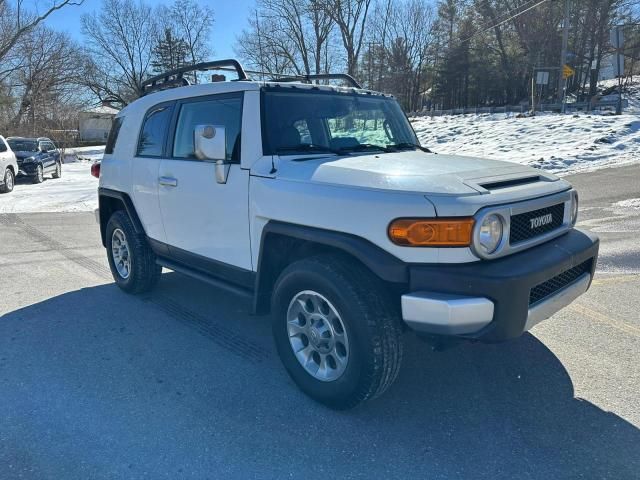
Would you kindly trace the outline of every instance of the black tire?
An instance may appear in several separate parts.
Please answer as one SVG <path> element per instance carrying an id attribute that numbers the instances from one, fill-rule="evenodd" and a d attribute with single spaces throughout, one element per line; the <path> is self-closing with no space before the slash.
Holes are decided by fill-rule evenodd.
<path id="1" fill-rule="evenodd" d="M 399 304 L 395 304 L 382 282 L 363 266 L 352 258 L 328 254 L 300 260 L 287 267 L 277 279 L 272 301 L 273 322 L 272 327 L 277 350 L 284 365 L 291 377 L 303 392 L 315 400 L 331 408 L 340 410 L 352 408 L 365 401 L 379 396 L 393 383 L 398 374 L 403 354 L 402 333 Z M 349 338 L 350 352 L 345 370 L 337 379 L 328 382 L 319 380 L 306 371 L 296 357 L 289 339 L 287 328 L 287 312 L 290 304 L 297 294 L 309 290 L 319 293 L 333 305 L 340 316 Z"/>
<path id="2" fill-rule="evenodd" d="M 54 179 L 58 179 L 61 178 L 62 174 L 62 171 L 61 162 L 56 162 L 56 167 L 52 175 L 53 180 Z"/>
<path id="3" fill-rule="evenodd" d="M 36 172 L 32 178 L 32 182 L 35 184 L 39 184 L 43 182 L 44 180 L 44 172 L 43 167 L 40 163 L 36 168 Z"/>
<path id="4" fill-rule="evenodd" d="M 111 271 L 117 285 L 126 292 L 136 294 L 151 290 L 157 283 L 161 275 L 162 267 L 156 264 L 156 257 L 143 235 L 137 234 L 129 217 L 124 211 L 117 211 L 112 215 L 107 224 L 106 232 L 107 254 Z M 128 247 L 128 256 L 130 260 L 129 275 L 125 278 L 120 274 L 114 260 L 113 248 L 113 234 L 116 229 L 124 233 Z"/>
<path id="5" fill-rule="evenodd" d="M 13 190 L 15 183 L 15 176 L 13 172 L 10 168 L 7 168 L 4 173 L 3 181 L 4 179 L 4 184 L 0 186 L 0 193 L 9 193 Z"/>

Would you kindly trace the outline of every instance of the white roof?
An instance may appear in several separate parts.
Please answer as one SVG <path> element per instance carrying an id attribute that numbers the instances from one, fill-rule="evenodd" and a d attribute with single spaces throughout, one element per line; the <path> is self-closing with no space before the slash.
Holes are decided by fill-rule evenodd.
<path id="1" fill-rule="evenodd" d="M 120 111 L 116 109 L 111 107 L 105 106 L 100 106 L 95 108 L 85 110 L 80 113 L 84 113 L 97 114 L 108 115 L 116 115 Z"/>

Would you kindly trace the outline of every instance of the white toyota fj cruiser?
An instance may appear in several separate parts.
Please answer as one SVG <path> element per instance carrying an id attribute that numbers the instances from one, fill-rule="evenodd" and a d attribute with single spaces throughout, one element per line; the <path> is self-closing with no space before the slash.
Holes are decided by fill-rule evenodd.
<path id="1" fill-rule="evenodd" d="M 567 181 L 520 164 L 432 153 L 420 145 L 407 118 L 393 97 L 360 88 L 350 76 L 328 75 L 251 82 L 236 60 L 204 63 L 154 77 L 141 86 L 143 95 L 116 116 L 101 165 L 98 218 L 113 277 L 121 288 L 134 294 L 154 287 L 163 266 L 252 298 L 254 312 L 272 315 L 276 348 L 291 377 L 306 394 L 333 408 L 350 408 L 385 391 L 397 376 L 402 356 L 402 333 L 408 329 L 439 343 L 446 339 L 494 342 L 515 338 L 564 307 L 590 287 L 598 252 L 598 238 L 575 229 L 579 197 Z M 187 86 L 187 70 L 235 69 L 240 80 Z M 311 82 L 335 78 L 351 82 L 350 87 L 335 87 Z"/>

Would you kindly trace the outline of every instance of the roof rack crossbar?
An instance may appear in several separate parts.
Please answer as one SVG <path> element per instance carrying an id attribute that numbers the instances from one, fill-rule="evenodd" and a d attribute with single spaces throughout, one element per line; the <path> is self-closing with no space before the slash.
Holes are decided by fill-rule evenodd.
<path id="1" fill-rule="evenodd" d="M 314 80 L 343 80 L 349 83 L 356 88 L 361 89 L 362 87 L 351 75 L 344 73 L 336 73 L 334 74 L 330 73 L 328 74 L 315 74 L 305 75 L 291 76 L 277 79 L 276 82 L 291 82 L 302 81 L 310 83 Z"/>
<path id="2" fill-rule="evenodd" d="M 247 80 L 248 78 L 241 64 L 236 59 L 225 59 L 195 64 L 175 69 L 147 79 L 141 82 L 140 87 L 141 96 L 160 90 L 177 86 L 185 86 L 190 84 L 184 75 L 190 72 L 214 70 L 226 67 L 225 69 L 232 67 L 238 76 L 238 80 Z"/>

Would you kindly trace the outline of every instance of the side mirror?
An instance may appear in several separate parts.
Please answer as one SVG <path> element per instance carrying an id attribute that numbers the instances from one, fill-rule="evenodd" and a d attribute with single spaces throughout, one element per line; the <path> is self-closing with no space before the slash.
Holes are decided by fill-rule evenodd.
<path id="1" fill-rule="evenodd" d="M 230 165 L 226 160 L 226 130 L 224 126 L 204 125 L 196 125 L 194 132 L 194 136 L 195 156 L 200 160 L 214 162 L 215 166 L 216 181 L 222 184 L 226 183 L 229 173 Z"/>

